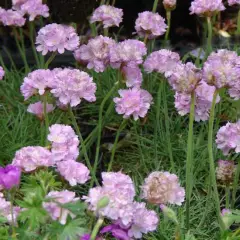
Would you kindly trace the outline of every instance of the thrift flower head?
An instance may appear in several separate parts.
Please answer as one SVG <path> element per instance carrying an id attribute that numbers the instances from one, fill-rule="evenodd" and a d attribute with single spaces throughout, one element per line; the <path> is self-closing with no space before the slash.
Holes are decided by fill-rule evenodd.
<path id="1" fill-rule="evenodd" d="M 122 21 L 123 13 L 122 9 L 116 8 L 112 6 L 108 5 L 102 5 L 96 9 L 95 10 L 90 20 L 91 23 L 98 22 L 102 22 L 104 28 L 108 28 L 114 26 L 119 26 L 119 25 Z"/>
<path id="2" fill-rule="evenodd" d="M 218 160 L 218 167 L 216 169 L 216 175 L 217 179 L 221 181 L 223 183 L 228 185 L 233 182 L 235 167 L 234 161 L 224 160 Z"/>
<path id="3" fill-rule="evenodd" d="M 136 40 L 129 39 L 119 43 L 113 46 L 110 50 L 110 60 L 112 67 L 116 68 L 120 68 L 122 65 L 135 66 L 141 64 L 143 61 L 143 56 L 147 55 L 147 50 L 145 45 L 143 42 Z"/>
<path id="4" fill-rule="evenodd" d="M 75 69 L 63 68 L 65 69 L 56 69 L 53 71 L 55 76 L 56 82 L 55 88 L 51 90 L 51 93 L 57 98 L 58 98 L 61 103 L 65 105 L 70 104 L 71 108 L 72 107 L 76 106 L 81 103 L 82 99 L 84 99 L 89 102 L 94 102 L 96 99 L 95 93 L 96 91 L 96 85 L 93 81 L 93 78 L 91 77 L 85 72 Z"/>
<path id="5" fill-rule="evenodd" d="M 54 76 L 50 70 L 38 69 L 28 74 L 28 76 L 24 78 L 24 81 L 22 85 L 21 86 L 21 92 L 24 97 L 25 100 L 29 99 L 29 98 L 35 94 L 43 95 L 47 89 L 51 89 L 53 87 L 54 81 Z"/>
<path id="6" fill-rule="evenodd" d="M 169 77 L 170 76 L 175 72 L 176 68 L 177 65 L 180 64 L 180 58 L 179 54 L 165 49 L 161 49 L 163 50 L 156 51 L 150 54 L 147 58 L 144 63 L 144 69 L 149 73 L 155 71 L 165 75 L 165 77 Z"/>
<path id="7" fill-rule="evenodd" d="M 231 210 L 229 209 L 222 209 L 221 214 L 223 216 L 230 214 L 232 214 Z"/>
<path id="8" fill-rule="evenodd" d="M 6 10 L 0 7 L 0 23 L 1 21 L 4 26 L 12 26 L 21 27 L 25 24 L 26 20 L 20 12 L 12 10 L 13 9 Z"/>
<path id="9" fill-rule="evenodd" d="M 109 64 L 110 62 L 110 55 L 109 57 L 110 48 L 116 44 L 116 42 L 112 39 L 108 37 L 98 36 L 96 38 L 89 40 L 88 44 L 80 46 L 80 48 L 76 50 L 74 55 L 75 55 L 76 60 L 86 62 L 87 64 L 87 68 L 89 69 L 93 69 L 97 72 L 103 72 Z"/>
<path id="10" fill-rule="evenodd" d="M 59 204 L 65 204 L 75 202 L 79 200 L 79 198 L 75 198 L 75 193 L 67 190 L 66 190 L 58 192 L 58 191 L 50 191 L 46 197 L 50 200 L 54 200 L 51 202 L 47 202 L 43 203 L 43 206 L 45 209 L 50 215 L 53 220 L 57 220 L 61 223 L 59 224 L 65 225 L 67 221 L 67 217 L 70 216 L 72 217 L 70 218 L 75 218 L 75 216 L 73 213 L 66 209 L 62 208 Z"/>
<path id="11" fill-rule="evenodd" d="M 88 169 L 84 164 L 77 162 L 73 160 L 66 160 L 68 161 L 63 161 L 58 163 L 57 165 L 57 169 L 61 175 L 62 176 L 68 181 L 71 186 L 75 186 L 78 184 L 83 184 L 87 182 L 90 179 L 89 174 L 90 173 Z"/>
<path id="12" fill-rule="evenodd" d="M 78 48 L 79 44 L 79 37 L 73 27 L 65 25 L 53 23 L 54 24 L 49 24 L 40 29 L 39 31 L 36 39 L 37 51 L 42 52 L 43 55 L 45 55 L 49 52 L 54 52 L 59 51 L 57 52 L 61 54 L 65 52 L 65 49 L 71 51 L 73 51 Z"/>
<path id="13" fill-rule="evenodd" d="M 0 80 L 2 80 L 5 74 L 5 73 L 4 69 L 0 66 Z"/>
<path id="14" fill-rule="evenodd" d="M 128 66 L 124 66 L 122 69 L 122 73 L 126 81 L 127 88 L 128 87 L 135 87 L 140 88 L 141 84 L 142 84 L 143 78 L 141 70 L 138 66 L 134 67 Z"/>
<path id="15" fill-rule="evenodd" d="M 240 4 L 240 0 L 228 0 L 229 7 L 230 6 L 237 4 Z"/>
<path id="16" fill-rule="evenodd" d="M 139 117 L 144 118 L 146 115 L 152 103 L 153 98 L 149 92 L 145 90 L 134 87 L 135 88 L 124 90 L 119 90 L 118 92 L 120 96 L 113 99 L 116 104 L 116 109 L 117 113 L 123 115 L 124 118 L 130 118 L 132 115 L 135 121 L 139 119 Z"/>
<path id="17" fill-rule="evenodd" d="M 176 4 L 177 0 L 163 0 L 163 4 L 165 8 L 165 9 L 169 10 L 173 10 L 176 6 Z"/>
<path id="18" fill-rule="evenodd" d="M 202 15 L 207 16 L 212 16 L 214 13 L 219 12 L 225 10 L 225 8 L 223 4 L 222 0 L 214 0 L 210 1 L 202 0 L 195 0 L 191 2 L 191 6 L 190 9 L 191 13 L 189 14 L 196 14 L 202 16 Z"/>
<path id="19" fill-rule="evenodd" d="M 54 124 L 49 128 L 49 132 L 48 139 L 51 143 L 52 144 L 51 149 L 52 155 L 55 162 L 57 162 L 65 160 L 76 160 L 79 154 L 79 142 L 78 137 L 75 133 L 71 126 L 64 125 L 60 124 Z"/>
<path id="20" fill-rule="evenodd" d="M 12 165 L 22 168 L 24 171 L 29 172 L 35 170 L 36 168 L 46 166 L 46 167 L 53 166 L 54 164 L 52 157 L 52 155 L 50 151 L 43 147 L 38 146 L 34 147 L 28 146 L 30 147 L 24 147 L 17 151 L 13 160 Z"/>
<path id="21" fill-rule="evenodd" d="M 167 25 L 165 23 L 165 19 L 161 17 L 158 13 L 153 13 L 148 11 L 144 11 L 146 12 L 139 13 L 135 24 L 135 28 L 139 36 L 143 37 L 147 36 L 150 39 L 152 39 L 162 35 L 166 32 Z"/>
<path id="22" fill-rule="evenodd" d="M 27 110 L 28 112 L 33 114 L 37 116 L 40 120 L 43 120 L 44 118 L 44 104 L 40 101 L 29 105 Z M 51 104 L 47 104 L 46 107 L 46 112 L 49 113 L 53 111 L 54 110 L 54 106 Z"/>
<path id="23" fill-rule="evenodd" d="M 0 167 L 0 185 L 5 189 L 10 189 L 14 187 L 14 186 L 18 186 L 20 183 L 21 172 L 20 168 L 17 167 L 12 165 L 9 165 L 4 168 Z"/>
<path id="24" fill-rule="evenodd" d="M 179 183 L 178 177 L 174 174 L 170 174 L 169 172 L 152 172 L 145 180 L 145 182 L 143 186 L 142 185 L 143 197 L 144 199 L 153 204 L 157 204 L 157 205 L 170 203 L 171 204 L 182 205 L 182 202 L 184 202 L 185 192 L 184 188 L 181 187 Z"/>

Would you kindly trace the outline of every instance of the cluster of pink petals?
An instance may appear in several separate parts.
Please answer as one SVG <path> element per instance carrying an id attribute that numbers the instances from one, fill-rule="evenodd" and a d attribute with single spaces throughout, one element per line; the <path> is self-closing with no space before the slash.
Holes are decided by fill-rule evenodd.
<path id="1" fill-rule="evenodd" d="M 46 89 L 50 89 L 53 88 L 54 84 L 54 77 L 51 71 L 49 70 L 42 69 L 38 69 L 28 74 L 28 76 L 24 78 L 24 81 L 21 87 L 21 92 L 24 97 L 25 100 L 29 99 L 29 98 L 35 94 L 43 95 L 45 93 Z"/>
<path id="2" fill-rule="evenodd" d="M 104 28 L 108 28 L 114 26 L 119 26 L 119 25 L 122 21 L 123 14 L 123 10 L 109 5 L 102 5 L 96 9 L 95 10 L 90 20 L 91 23 L 98 22 L 102 22 Z"/>
<path id="3" fill-rule="evenodd" d="M 240 4 L 240 0 L 228 0 L 228 4 L 231 6 L 236 4 Z"/>
<path id="4" fill-rule="evenodd" d="M 177 0 L 163 0 L 163 4 L 166 9 L 172 9 L 176 6 Z"/>
<path id="5" fill-rule="evenodd" d="M 71 69 L 67 68 L 61 69 L 62 68 L 53 69 L 55 85 L 51 92 L 61 103 L 65 105 L 70 104 L 71 107 L 78 106 L 76 105 L 80 104 L 81 100 L 84 99 L 90 102 L 94 102 L 96 99 L 95 93 L 96 91 L 96 85 L 93 81 L 93 78 L 89 76 L 86 72 L 81 71 L 77 69 Z"/>
<path id="6" fill-rule="evenodd" d="M 2 80 L 5 74 L 5 73 L 4 69 L 0 66 L 0 80 Z"/>
<path id="7" fill-rule="evenodd" d="M 64 190 L 60 192 L 58 191 L 50 191 L 46 197 L 48 200 L 52 200 L 52 202 L 45 202 L 44 201 L 43 206 L 45 209 L 49 214 L 53 220 L 57 220 L 63 225 L 65 225 L 67 221 L 68 216 L 71 216 L 71 218 L 75 218 L 75 215 L 68 210 L 59 206 L 61 205 L 78 201 L 80 199 L 75 197 L 75 193 L 67 190 Z"/>
<path id="8" fill-rule="evenodd" d="M 31 146 L 27 147 L 24 147 L 17 151 L 13 160 L 12 165 L 19 167 L 25 171 L 28 172 L 32 171 L 38 168 L 39 167 L 47 167 L 52 166 L 55 164 L 54 163 L 51 152 L 45 148 L 44 147 L 36 146 L 33 147 Z"/>
<path id="9" fill-rule="evenodd" d="M 224 155 L 228 155 L 231 150 L 235 151 L 235 153 L 239 153 L 240 151 L 240 121 L 236 122 L 238 123 L 229 123 L 229 122 L 224 126 L 221 127 L 218 132 L 217 135 L 216 141 L 218 149 L 221 149 Z"/>
<path id="10" fill-rule="evenodd" d="M 207 82 L 201 81 L 195 90 L 195 121 L 204 121 L 208 120 L 213 98 L 214 93 L 216 89 L 214 86 L 211 86 L 206 83 Z M 175 106 L 178 112 L 182 117 L 190 112 L 191 98 L 191 94 L 175 92 Z M 220 100 L 220 97 L 218 95 L 217 100 L 217 104 Z"/>
<path id="11" fill-rule="evenodd" d="M 236 168 L 235 165 L 234 161 L 226 160 L 218 160 L 218 167 L 216 169 L 216 175 L 217 179 L 226 184 L 229 184 L 233 182 L 234 174 Z"/>
<path id="12" fill-rule="evenodd" d="M 149 11 L 145 11 L 143 12 L 138 14 L 138 17 L 135 24 L 135 29 L 139 36 L 143 37 L 147 36 L 150 39 L 152 39 L 162 35 L 166 32 L 167 26 L 165 23 L 165 19 L 161 17 L 158 13 L 154 13 Z"/>
<path id="13" fill-rule="evenodd" d="M 0 216 L 2 216 L 6 218 L 9 223 L 13 224 L 17 223 L 16 222 L 17 217 L 21 210 L 20 207 L 13 207 L 12 212 L 11 209 L 11 202 L 6 200 L 4 197 L 3 193 L 0 192 Z"/>
<path id="14" fill-rule="evenodd" d="M 43 55 L 45 55 L 49 52 L 54 52 L 58 51 L 60 54 L 64 53 L 65 49 L 70 51 L 74 51 L 78 48 L 80 39 L 75 30 L 72 26 L 67 26 L 67 25 L 52 23 L 54 24 L 49 24 L 40 29 L 36 38 L 37 51 L 42 52 Z"/>
<path id="15" fill-rule="evenodd" d="M 79 142 L 78 137 L 75 133 L 71 126 L 59 124 L 53 124 L 49 129 L 48 139 L 51 143 L 51 148 L 52 156 L 55 162 L 70 160 L 76 160 L 79 154 Z"/>
<path id="16" fill-rule="evenodd" d="M 119 43 L 113 46 L 110 50 L 110 60 L 111 66 L 115 68 L 119 68 L 122 66 L 127 66 L 125 65 L 131 66 L 135 66 L 140 64 L 143 62 L 143 58 L 147 53 L 147 49 L 144 43 L 140 41 L 136 40 L 129 39 Z"/>
<path id="17" fill-rule="evenodd" d="M 6 10 L 0 7 L 0 23 L 1 21 L 4 26 L 14 26 L 21 27 L 25 24 L 26 20 L 23 16 L 23 14 L 17 11 L 11 10 L 13 9 Z"/>
<path id="18" fill-rule="evenodd" d="M 93 69 L 97 72 L 103 72 L 109 64 L 110 62 L 110 58 L 109 54 L 110 52 L 110 48 L 116 44 L 116 42 L 112 39 L 108 37 L 105 37 L 100 35 L 93 39 L 89 40 L 88 44 L 80 46 L 80 48 L 76 50 L 74 55 L 77 61 L 87 63 L 87 68 L 89 69 Z"/>
<path id="19" fill-rule="evenodd" d="M 135 88 L 129 89 L 119 90 L 118 92 L 120 96 L 113 99 L 116 104 L 116 110 L 118 114 L 122 114 L 124 119 L 125 118 L 130 118 L 132 115 L 135 121 L 139 119 L 139 117 L 144 118 L 146 115 L 152 103 L 153 98 L 149 92 L 145 90 L 134 87 Z"/>
<path id="20" fill-rule="evenodd" d="M 126 86 L 129 87 L 133 87 L 140 88 L 141 84 L 142 84 L 143 78 L 141 70 L 138 66 L 124 66 L 122 69 L 122 73 L 126 82 Z"/>
<path id="21" fill-rule="evenodd" d="M 165 172 L 155 171 L 157 172 L 152 172 L 145 180 L 144 184 L 142 187 L 142 197 L 148 201 L 149 202 L 157 205 L 164 204 L 173 204 L 180 205 L 184 202 L 185 194 L 185 190 L 180 185 L 178 177 L 174 174 L 170 174 L 169 172 Z"/>
<path id="22" fill-rule="evenodd" d="M 154 71 L 165 75 L 165 77 L 169 77 L 170 76 L 175 72 L 176 68 L 177 65 L 180 64 L 180 58 L 179 54 L 166 49 L 161 49 L 163 50 L 156 51 L 151 53 L 147 58 L 144 63 L 144 68 L 146 72 L 150 73 Z"/>
<path id="23" fill-rule="evenodd" d="M 73 160 L 68 160 L 66 161 L 62 161 L 58 163 L 57 164 L 57 169 L 60 174 L 68 181 L 71 186 L 75 186 L 78 184 L 83 184 L 87 182 L 90 179 L 89 174 L 90 173 L 88 169 L 84 164 L 77 162 Z"/>
<path id="24" fill-rule="evenodd" d="M 43 120 L 44 118 L 44 104 L 40 101 L 29 105 L 27 110 L 28 112 L 33 114 L 37 116 L 40 120 Z M 49 113 L 53 111 L 54 110 L 54 106 L 51 104 L 47 104 L 46 107 L 46 112 Z"/>
<path id="25" fill-rule="evenodd" d="M 224 4 L 223 4 L 222 0 L 214 0 L 210 1 L 202 0 L 195 0 L 191 2 L 191 6 L 190 8 L 191 14 L 203 15 L 210 16 L 214 13 L 225 10 Z"/>

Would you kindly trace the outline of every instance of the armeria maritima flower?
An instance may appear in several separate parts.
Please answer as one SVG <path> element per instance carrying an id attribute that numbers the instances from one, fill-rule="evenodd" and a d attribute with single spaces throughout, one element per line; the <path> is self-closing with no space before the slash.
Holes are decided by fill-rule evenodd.
<path id="1" fill-rule="evenodd" d="M 236 4 L 240 4 L 240 0 L 228 0 L 228 4 L 231 6 Z"/>
<path id="2" fill-rule="evenodd" d="M 11 10 L 13 9 L 6 10 L 0 7 L 0 23 L 1 21 L 4 26 L 12 26 L 21 27 L 25 24 L 26 20 L 23 16 L 23 14 L 17 11 Z"/>
<path id="3" fill-rule="evenodd" d="M 33 104 L 30 104 L 27 109 L 28 112 L 33 114 L 37 116 L 40 120 L 43 120 L 44 118 L 44 103 L 43 103 L 40 101 Z M 46 108 L 46 112 L 49 113 L 53 111 L 54 110 L 54 106 L 52 104 L 48 104 L 47 102 Z"/>
<path id="4" fill-rule="evenodd" d="M 119 26 L 119 25 L 122 21 L 123 14 L 123 10 L 109 5 L 102 5 L 96 9 L 95 10 L 90 20 L 91 23 L 97 22 L 101 22 L 102 23 L 104 28 L 107 28 L 115 26 Z"/>
<path id="5" fill-rule="evenodd" d="M 5 74 L 5 73 L 4 69 L 0 66 L 0 80 L 2 80 Z"/>
<path id="6" fill-rule="evenodd" d="M 177 0 L 163 0 L 163 4 L 166 10 L 173 10 L 176 6 Z"/>
<path id="7" fill-rule="evenodd" d="M 129 87 L 135 87 L 140 88 L 143 80 L 143 78 L 141 70 L 138 66 L 130 67 L 132 66 L 124 66 L 122 69 L 122 73 L 124 78 L 126 82 L 126 86 Z"/>
<path id="8" fill-rule="evenodd" d="M 218 167 L 216 169 L 216 175 L 217 179 L 223 183 L 228 185 L 232 183 L 234 178 L 235 166 L 234 161 L 226 160 L 218 160 Z"/>
<path id="9" fill-rule="evenodd" d="M 0 188 L 6 189 L 8 190 L 14 187 L 19 185 L 20 183 L 21 173 L 21 169 L 18 167 L 11 165 L 9 165 L 5 167 L 6 168 L 0 167 Z M 1 216 L 1 212 L 0 214 Z"/>

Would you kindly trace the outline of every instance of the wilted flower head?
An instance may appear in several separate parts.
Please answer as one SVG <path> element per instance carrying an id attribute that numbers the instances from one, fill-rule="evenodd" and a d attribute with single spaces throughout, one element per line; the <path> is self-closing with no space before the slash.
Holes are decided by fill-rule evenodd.
<path id="1" fill-rule="evenodd" d="M 90 179 L 89 174 L 90 173 L 88 169 L 84 164 L 77 162 L 73 160 L 66 160 L 68 161 L 64 161 L 57 163 L 57 170 L 59 171 L 60 175 L 64 177 L 69 183 L 71 186 L 75 186 L 78 184 L 83 184 L 87 182 Z"/>
<path id="2" fill-rule="evenodd" d="M 52 155 L 55 162 L 57 162 L 65 160 L 76 160 L 79 154 L 79 146 L 78 148 L 79 142 L 78 137 L 75 133 L 71 126 L 59 124 L 55 124 L 51 126 L 50 126 L 49 130 L 48 139 L 51 143 L 52 144 L 51 149 Z"/>
<path id="3" fill-rule="evenodd" d="M 20 168 L 12 165 L 9 165 L 5 167 L 6 168 L 0 167 L 0 186 L 5 189 L 10 189 L 14 187 L 14 186 L 18 186 L 20 184 L 21 172 Z"/>
<path id="4" fill-rule="evenodd" d="M 152 103 L 152 99 L 153 99 L 151 95 L 148 91 L 134 87 L 135 88 L 124 90 L 119 90 L 118 92 L 120 96 L 113 99 L 116 104 L 116 110 L 118 114 L 123 114 L 123 117 L 126 118 L 133 116 L 134 120 L 138 120 L 140 116 L 143 119 L 146 115 Z"/>
<path id="5" fill-rule="evenodd" d="M 54 76 L 50 70 L 40 69 L 38 69 L 28 74 L 28 76 L 24 78 L 24 81 L 22 85 L 21 86 L 21 92 L 24 97 L 25 100 L 29 99 L 29 98 L 35 94 L 43 95 L 47 89 L 51 89 L 53 87 L 54 83 Z"/>
<path id="6" fill-rule="evenodd" d="M 0 66 L 0 80 L 2 80 L 5 74 L 5 73 L 4 69 Z"/>
<path id="7" fill-rule="evenodd" d="M 143 62 L 143 58 L 147 53 L 147 49 L 144 43 L 140 41 L 136 40 L 129 39 L 119 43 L 113 46 L 110 50 L 110 58 L 111 66 L 115 68 L 118 68 L 122 66 L 122 65 L 127 66 L 125 65 L 131 66 L 135 66 L 140 64 Z"/>
<path id="8" fill-rule="evenodd" d="M 157 204 L 157 205 L 170 203 L 171 204 L 182 205 L 182 202 L 184 202 L 185 192 L 184 188 L 181 187 L 179 183 L 178 177 L 174 174 L 170 174 L 169 172 L 153 172 L 145 179 L 145 183 L 142 187 L 143 195 L 142 195 L 144 199 L 153 204 Z"/>
<path id="9" fill-rule="evenodd" d="M 36 38 L 37 51 L 42 52 L 43 55 L 45 55 L 49 52 L 54 52 L 58 51 L 60 54 L 64 53 L 65 49 L 70 51 L 74 51 L 79 45 L 79 37 L 76 32 L 74 28 L 71 26 L 67 26 L 67 25 L 52 23 L 54 24 L 49 24 L 40 29 Z"/>
<path id="10" fill-rule="evenodd" d="M 189 62 L 185 64 L 180 63 L 175 66 L 175 70 L 168 79 L 169 83 L 175 91 L 185 93 L 190 93 L 195 90 L 196 87 L 200 81 L 202 77 L 201 70 L 197 68 L 196 67 L 195 65 Z"/>
<path id="11" fill-rule="evenodd" d="M 0 7 L 0 23 L 1 21 L 4 26 L 14 26 L 21 27 L 25 24 L 26 20 L 20 12 L 12 10 L 13 9 L 6 10 Z"/>
<path id="12" fill-rule="evenodd" d="M 202 15 L 207 16 L 212 16 L 214 13 L 225 10 L 224 4 L 223 4 L 222 0 L 214 0 L 210 1 L 202 0 L 195 0 L 191 2 L 191 6 L 190 8 L 191 14 L 196 14 L 202 16 Z"/>
<path id="13" fill-rule="evenodd" d="M 236 4 L 240 4 L 240 0 L 228 0 L 228 4 L 231 6 Z"/>
<path id="14" fill-rule="evenodd" d="M 176 65 L 180 64 L 180 58 L 179 54 L 166 49 L 161 49 L 163 50 L 156 51 L 150 54 L 147 58 L 144 63 L 144 70 L 150 73 L 154 71 L 158 72 L 165 75 L 165 77 L 168 77 L 175 72 L 176 68 Z"/>
<path id="15" fill-rule="evenodd" d="M 28 112 L 33 114 L 37 116 L 40 120 L 43 120 L 44 118 L 44 104 L 40 101 L 29 105 L 27 110 Z M 53 111 L 54 110 L 54 106 L 52 104 L 48 104 L 47 102 L 46 108 L 46 112 L 49 113 Z"/>
<path id="16" fill-rule="evenodd" d="M 14 158 L 12 162 L 12 165 L 22 168 L 24 171 L 29 172 L 35 170 L 36 168 L 45 166 L 46 167 L 52 166 L 55 164 L 54 163 L 51 152 L 45 148 L 43 147 L 37 146 L 33 147 L 29 146 L 30 147 L 24 147 L 17 151 Z"/>
<path id="17" fill-rule="evenodd" d="M 61 103 L 65 105 L 70 104 L 71 108 L 72 107 L 76 106 L 81 103 L 82 99 L 84 99 L 89 102 L 94 102 L 96 99 L 95 93 L 96 91 L 96 85 L 93 81 L 93 78 L 91 77 L 85 72 L 76 69 L 72 69 L 66 68 L 62 69 L 58 68 L 60 69 L 55 69 L 53 70 L 56 82 L 56 83 L 54 87 L 51 91 L 52 94 L 57 98 L 58 98 Z"/>
<path id="18" fill-rule="evenodd" d="M 116 44 L 116 42 L 112 39 L 108 37 L 104 37 L 100 35 L 93 39 L 89 40 L 88 44 L 80 46 L 80 48 L 76 50 L 74 55 L 77 61 L 87 62 L 87 66 L 88 70 L 93 68 L 96 72 L 103 72 L 110 62 L 110 55 L 109 57 L 110 48 Z"/>
<path id="19" fill-rule="evenodd" d="M 140 88 L 141 84 L 142 84 L 143 78 L 141 70 L 138 66 L 133 67 L 129 66 L 124 66 L 122 69 L 122 73 L 126 82 L 126 86 L 129 87 L 135 87 Z"/>
<path id="20" fill-rule="evenodd" d="M 108 28 L 114 26 L 119 26 L 119 25 L 122 21 L 123 13 L 122 9 L 117 8 L 109 5 L 102 5 L 96 9 L 95 10 L 90 20 L 91 23 L 98 22 L 102 22 L 104 28 Z"/>
<path id="21" fill-rule="evenodd" d="M 67 190 L 66 190 L 58 192 L 59 191 L 52 191 L 48 193 L 47 198 L 51 202 L 45 202 L 44 201 L 43 206 L 45 209 L 50 215 L 53 220 L 57 220 L 61 223 L 59 224 L 65 225 L 67 220 L 67 216 L 71 216 L 71 218 L 75 218 L 75 216 L 73 213 L 66 209 L 61 207 L 60 204 L 65 204 L 75 202 L 79 200 L 79 198 L 75 198 L 75 193 Z M 52 203 L 51 201 L 52 199 Z"/>
<path id="22" fill-rule="evenodd" d="M 223 183 L 228 185 L 232 183 L 233 182 L 235 167 L 234 161 L 226 160 L 218 160 L 218 167 L 216 169 L 216 175 L 217 179 L 221 181 Z"/>
<path id="23" fill-rule="evenodd" d="M 177 0 L 163 0 L 163 4 L 165 8 L 165 9 L 169 10 L 173 10 L 176 6 L 176 4 Z"/>
<path id="24" fill-rule="evenodd" d="M 166 32 L 167 26 L 165 23 L 165 19 L 161 17 L 158 13 L 154 13 L 149 11 L 144 11 L 146 12 L 139 13 L 135 25 L 136 32 L 137 32 L 139 36 L 143 37 L 147 36 L 150 39 L 152 39 L 162 35 Z"/>

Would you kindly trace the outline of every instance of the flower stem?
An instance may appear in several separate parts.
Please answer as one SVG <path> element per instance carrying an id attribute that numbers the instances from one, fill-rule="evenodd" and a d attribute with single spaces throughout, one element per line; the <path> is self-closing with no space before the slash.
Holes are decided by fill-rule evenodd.
<path id="1" fill-rule="evenodd" d="M 11 218 L 12 222 L 11 220 L 12 233 L 12 237 L 13 239 L 17 239 L 16 235 L 15 226 L 15 222 L 13 208 L 14 210 L 14 203 L 13 205 L 14 201 L 15 193 L 15 188 L 14 188 L 9 191 L 10 197 L 10 204 Z"/>
<path id="2" fill-rule="evenodd" d="M 127 121 L 128 120 L 124 119 L 121 124 L 116 134 L 116 135 L 113 147 L 112 149 L 110 162 L 108 166 L 108 172 L 111 171 L 115 155 L 117 145 L 121 131 L 125 128 Z"/>
<path id="3" fill-rule="evenodd" d="M 193 168 L 193 127 L 195 112 L 195 94 L 194 91 L 191 95 L 191 104 L 190 109 L 189 124 L 188 137 L 187 150 L 186 169 L 186 222 L 187 230 L 189 230 L 190 226 L 190 205 L 192 188 L 192 184 L 193 178 L 192 180 L 193 174 L 192 172 Z"/>
<path id="4" fill-rule="evenodd" d="M 104 36 L 108 36 L 108 28 L 104 28 Z"/>
<path id="5" fill-rule="evenodd" d="M 207 17 L 208 34 L 207 41 L 207 54 L 209 55 L 211 53 L 212 49 L 212 37 L 213 31 L 212 26 L 211 17 Z"/>
<path id="6" fill-rule="evenodd" d="M 155 13 L 157 9 L 158 4 L 158 0 L 155 0 L 153 6 L 152 12 L 154 12 Z"/>
<path id="7" fill-rule="evenodd" d="M 81 133 L 80 129 L 78 125 L 74 114 L 70 105 L 68 109 L 70 117 L 72 121 L 72 123 L 77 133 L 80 140 L 81 147 L 85 158 L 86 163 L 91 173 L 92 179 L 92 186 L 95 181 L 96 186 L 97 185 L 99 185 L 98 180 L 97 180 L 95 172 L 94 172 L 92 167 L 88 156 L 86 147 Z"/>
<path id="8" fill-rule="evenodd" d="M 45 93 L 44 96 L 44 111 L 45 127 L 45 132 L 46 136 L 45 141 L 45 146 L 49 145 L 48 144 L 48 140 L 47 136 L 48 138 L 49 128 L 49 120 L 47 110 L 47 93 Z"/>
<path id="9" fill-rule="evenodd" d="M 38 56 L 35 45 L 34 41 L 35 35 L 34 28 L 35 30 L 34 22 L 29 22 L 30 37 L 31 45 L 35 59 L 36 63 L 38 68 L 40 68 L 40 62 L 38 58 Z"/>
<path id="10" fill-rule="evenodd" d="M 113 0 L 112 2 L 112 6 L 114 6 L 116 1 L 117 0 Z"/>
<path id="11" fill-rule="evenodd" d="M 226 207 L 228 210 L 230 206 L 229 201 L 230 203 L 230 187 L 228 186 L 227 185 L 225 189 L 226 201 Z"/>
<path id="12" fill-rule="evenodd" d="M 240 10 L 238 11 L 237 24 L 237 32 L 236 32 L 238 36 L 240 33 Z"/>
<path id="13" fill-rule="evenodd" d="M 237 167 L 235 172 L 233 186 L 232 197 L 232 201 L 231 208 L 234 208 L 236 200 L 236 196 L 238 185 L 240 173 L 240 161 L 238 161 Z"/>
<path id="14" fill-rule="evenodd" d="M 171 11 L 169 10 L 166 11 L 167 20 L 167 24 L 168 26 L 167 31 L 165 35 L 165 46 L 167 41 L 168 41 L 169 37 L 169 36 L 171 25 Z"/>
<path id="15" fill-rule="evenodd" d="M 53 52 L 49 58 L 48 59 L 44 66 L 45 69 L 48 69 L 49 66 L 52 61 L 53 61 L 57 54 L 57 52 Z"/>
<path id="16" fill-rule="evenodd" d="M 100 217 L 97 222 L 96 225 L 95 225 L 93 230 L 91 234 L 90 240 L 95 240 L 100 229 L 104 221 L 105 220 L 101 217 Z"/>
<path id="17" fill-rule="evenodd" d="M 214 92 L 212 104 L 210 112 L 209 122 L 208 137 L 208 147 L 209 159 L 210 177 L 211 181 L 210 182 L 213 188 L 214 199 L 215 201 L 216 212 L 221 230 L 225 229 L 224 228 L 224 224 L 221 217 L 220 210 L 220 201 L 217 187 L 217 183 L 215 173 L 215 168 L 213 152 L 213 129 L 214 125 L 215 109 L 216 101 L 218 94 L 218 90 L 217 90 Z"/>

